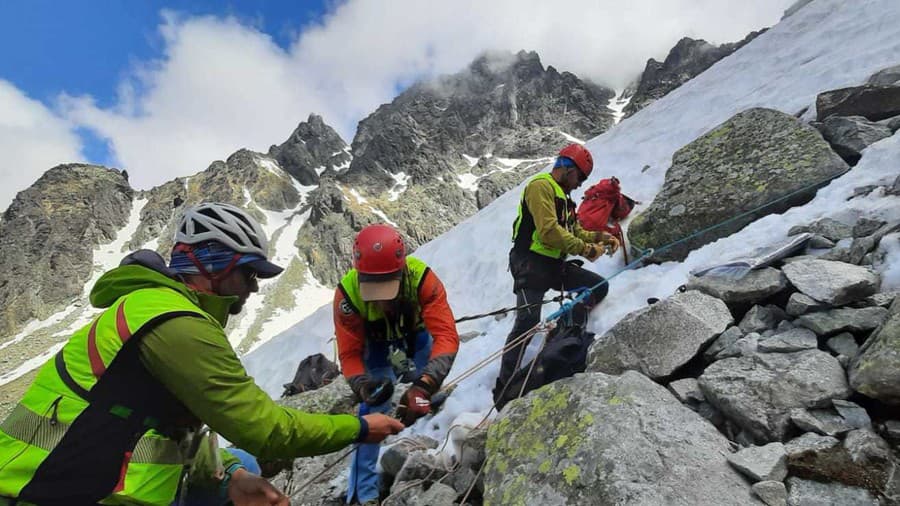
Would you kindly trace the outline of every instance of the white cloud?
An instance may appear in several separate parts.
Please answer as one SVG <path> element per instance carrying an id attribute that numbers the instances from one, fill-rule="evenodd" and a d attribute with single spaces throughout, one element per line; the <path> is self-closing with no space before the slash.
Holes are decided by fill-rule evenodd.
<path id="1" fill-rule="evenodd" d="M 54 114 L 38 101 L 29 98 L 10 82 L 0 79 L 0 152 L 2 156 L 0 163 L 0 213 L 7 208 L 17 193 L 33 184 L 46 170 L 58 164 L 81 160 L 79 138 L 71 131 L 71 125 Z"/>
<path id="2" fill-rule="evenodd" d="M 214 159 L 219 159 L 244 146 L 259 152 L 286 139 L 296 124 L 312 112 L 320 114 L 349 141 L 359 120 L 395 96 L 397 87 L 422 77 L 459 71 L 483 50 L 537 50 L 544 64 L 620 88 L 640 72 L 649 56 L 661 59 L 680 37 L 689 36 L 717 43 L 736 41 L 752 30 L 774 24 L 793 0 L 665 0 L 624 2 L 620 0 L 575 0 L 551 3 L 542 0 L 446 1 L 397 0 L 390 2 L 351 0 L 336 7 L 318 24 L 305 27 L 286 51 L 261 32 L 232 18 L 184 17 L 165 11 L 160 29 L 166 46 L 162 59 L 137 66 L 120 88 L 118 103 L 110 108 L 97 107 L 91 97 L 63 97 L 62 104 L 70 118 L 109 139 L 119 165 L 128 169 L 134 186 L 144 188 L 202 170 Z"/>

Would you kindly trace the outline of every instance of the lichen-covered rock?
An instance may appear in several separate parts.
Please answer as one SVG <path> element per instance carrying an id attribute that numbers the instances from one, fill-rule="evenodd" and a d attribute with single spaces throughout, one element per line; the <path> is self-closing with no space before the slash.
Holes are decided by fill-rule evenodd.
<path id="1" fill-rule="evenodd" d="M 128 220 L 132 206 L 133 191 L 121 172 L 103 167 L 83 164 L 67 164 L 51 168 L 31 186 L 17 195 L 0 220 L 0 265 L 3 275 L 0 280 L 0 342 L 13 335 L 31 318 L 43 319 L 62 309 L 82 292 L 92 273 L 93 250 L 101 244 L 111 242 Z"/>
<path id="2" fill-rule="evenodd" d="M 868 339 L 856 357 L 851 363 L 848 373 L 850 383 L 854 390 L 868 396 L 890 404 L 900 405 L 900 313 L 894 313 L 879 330 Z M 899 305 L 895 301 L 894 306 Z"/>
<path id="3" fill-rule="evenodd" d="M 767 268 L 751 271 L 743 277 L 737 280 L 714 276 L 691 277 L 686 286 L 688 290 L 697 290 L 720 299 L 729 304 L 740 303 L 755 303 L 779 292 L 788 286 L 787 278 L 777 269 L 767 267 Z"/>
<path id="4" fill-rule="evenodd" d="M 791 353 L 767 353 L 720 360 L 710 365 L 698 380 L 706 399 L 728 418 L 746 430 L 760 443 L 783 440 L 789 432 L 791 410 L 795 408 L 810 408 L 831 406 L 831 399 L 846 399 L 850 394 L 844 370 L 835 358 L 827 353 L 816 350 L 809 350 Z"/>
<path id="5" fill-rule="evenodd" d="M 596 341 L 589 350 L 587 370 L 616 374 L 628 369 L 638 370 L 653 378 L 660 378 L 670 375 L 693 358 L 704 347 L 724 331 L 733 320 L 727 306 L 720 300 L 697 291 L 690 291 L 677 294 L 661 302 L 645 307 L 626 316 Z"/>
<path id="6" fill-rule="evenodd" d="M 555 382 L 510 403 L 489 428 L 485 474 L 485 504 L 565 505 L 600 504 L 657 504 L 680 505 L 713 504 L 757 504 L 743 478 L 725 462 L 729 452 L 728 441 L 711 425 L 679 402 L 666 390 L 639 373 L 630 371 L 618 376 L 595 373 L 582 374 Z"/>
<path id="7" fill-rule="evenodd" d="M 629 227 L 629 240 L 642 248 L 659 247 L 726 220 L 843 171 L 848 167 L 813 128 L 803 124 L 793 116 L 769 109 L 756 108 L 741 112 L 675 153 L 662 190 L 647 210 L 634 218 Z M 683 260 L 691 250 L 733 233 L 765 214 L 776 213 L 809 200 L 816 190 L 812 188 L 776 205 L 770 206 L 759 214 L 730 222 L 653 257 L 656 261 Z"/>
<path id="8" fill-rule="evenodd" d="M 877 292 L 880 285 L 880 275 L 867 268 L 829 260 L 811 259 L 787 263 L 782 270 L 792 285 L 805 294 L 815 300 L 832 305 L 844 305 L 865 298 Z"/>

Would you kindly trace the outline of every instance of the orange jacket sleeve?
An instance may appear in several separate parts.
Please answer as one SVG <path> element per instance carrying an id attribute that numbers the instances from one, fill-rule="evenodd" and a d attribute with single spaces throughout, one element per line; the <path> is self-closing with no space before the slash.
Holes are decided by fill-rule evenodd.
<path id="1" fill-rule="evenodd" d="M 447 299 L 447 295 L 443 284 L 434 272 L 429 269 L 422 279 L 419 288 L 419 298 L 425 327 L 432 336 L 433 342 L 430 358 L 422 372 L 434 380 L 439 387 L 450 371 L 459 347 L 459 339 L 454 316 Z"/>
<path id="2" fill-rule="evenodd" d="M 365 374 L 365 368 L 363 358 L 365 343 L 364 321 L 346 297 L 339 286 L 335 291 L 333 306 L 333 317 L 340 362 L 343 375 L 348 379 Z"/>

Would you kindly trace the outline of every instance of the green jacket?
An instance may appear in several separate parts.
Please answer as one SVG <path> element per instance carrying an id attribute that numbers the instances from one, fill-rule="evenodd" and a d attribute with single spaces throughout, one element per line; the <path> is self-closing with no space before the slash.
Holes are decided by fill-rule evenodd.
<path id="1" fill-rule="evenodd" d="M 575 204 L 548 172 L 533 177 L 526 186 L 519 204 L 518 215 L 513 226 L 513 239 L 515 249 L 523 251 L 530 251 L 555 259 L 561 259 L 570 254 L 583 255 L 587 253 L 589 243 L 597 242 L 597 233 L 582 229 L 576 218 Z"/>
<path id="2" fill-rule="evenodd" d="M 171 504 L 187 454 L 179 445 L 181 434 L 203 422 L 234 444 L 261 458 L 291 458 L 333 452 L 357 440 L 361 424 L 355 416 L 309 414 L 278 405 L 250 379 L 227 339 L 223 330 L 233 298 L 199 293 L 155 270 L 141 265 L 126 265 L 104 273 L 91 292 L 92 305 L 106 310 L 74 335 L 57 356 L 44 365 L 16 409 L 0 426 L 0 495 L 43 504 L 72 504 L 73 496 L 107 504 Z M 224 458 L 226 465 L 235 459 Z"/>

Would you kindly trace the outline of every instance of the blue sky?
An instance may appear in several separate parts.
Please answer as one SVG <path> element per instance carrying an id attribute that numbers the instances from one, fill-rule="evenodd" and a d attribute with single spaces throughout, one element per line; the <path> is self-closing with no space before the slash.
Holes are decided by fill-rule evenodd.
<path id="1" fill-rule="evenodd" d="M 189 16 L 233 16 L 267 34 L 281 47 L 286 48 L 304 26 L 321 19 L 327 7 L 324 1 L 294 1 L 234 0 L 225 2 L 210 0 L 164 3 L 146 0 L 95 0 L 83 2 L 40 0 L 6 0 L 0 3 L 0 48 L 5 48 L 0 59 L 0 77 L 25 90 L 31 98 L 51 104 L 62 91 L 72 95 L 91 95 L 100 107 L 114 106 L 116 90 L 120 80 L 133 63 L 159 58 L 165 49 L 163 39 L 158 31 L 162 9 L 174 10 Z M 78 128 L 77 133 L 84 144 L 82 151 L 89 162 L 113 164 L 106 142 L 89 128 Z"/>
<path id="2" fill-rule="evenodd" d="M 562 0 L 553 3 L 542 0 L 347 0 L 289 1 L 237 0 L 228 1 L 66 0 L 0 0 L 0 182 L 0 210 L 50 168 L 60 163 L 87 162 L 128 169 L 132 186 L 144 190 L 203 170 L 212 162 L 244 147 L 261 153 L 284 141 L 311 113 L 321 115 L 349 144 L 359 121 L 418 79 L 457 72 L 485 51 L 537 50 L 543 63 L 621 90 L 641 72 L 648 58 L 662 59 L 680 37 L 689 36 L 719 43 L 742 39 L 749 31 L 774 24 L 793 0 L 634 0 Z"/>

